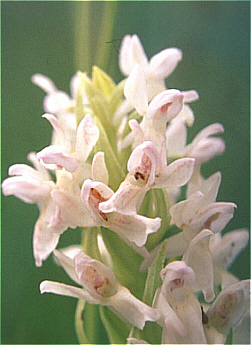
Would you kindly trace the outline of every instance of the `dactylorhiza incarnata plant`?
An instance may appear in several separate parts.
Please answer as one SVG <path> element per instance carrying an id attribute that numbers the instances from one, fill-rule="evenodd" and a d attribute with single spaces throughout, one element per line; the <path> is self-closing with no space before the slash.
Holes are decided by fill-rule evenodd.
<path id="1" fill-rule="evenodd" d="M 165 88 L 165 80 L 174 70 L 182 57 L 182 52 L 176 48 L 165 49 L 148 60 L 138 37 L 127 35 L 122 41 L 119 57 L 119 66 L 125 77 L 118 85 L 102 70 L 94 65 L 91 78 L 85 73 L 79 72 L 71 79 L 71 96 L 59 90 L 48 77 L 38 74 L 32 75 L 32 82 L 44 90 L 44 117 L 52 126 L 52 143 L 37 153 L 29 153 L 28 158 L 34 166 L 15 164 L 9 168 L 9 177 L 2 184 L 3 195 L 13 195 L 28 203 L 37 203 L 40 213 L 34 229 L 33 248 L 36 266 L 40 266 L 52 252 L 55 259 L 78 286 L 72 286 L 52 281 L 43 281 L 40 285 L 40 291 L 75 297 L 79 300 L 76 315 L 76 329 L 80 342 L 91 343 L 92 335 L 86 324 L 91 322 L 95 325 L 96 319 L 90 320 L 95 309 L 111 343 L 146 344 L 224 344 L 231 333 L 232 343 L 243 343 L 248 338 L 249 324 L 249 280 L 240 281 L 227 270 L 240 252 L 248 243 L 249 235 L 246 229 L 235 230 L 222 236 L 221 232 L 233 216 L 235 203 L 216 201 L 222 175 L 218 172 L 206 179 L 201 175 L 201 165 L 215 156 L 223 153 L 225 148 L 224 140 L 213 135 L 224 133 L 223 125 L 215 123 L 201 130 L 191 143 L 187 144 L 187 127 L 194 125 L 194 115 L 189 104 L 199 98 L 197 92 Z M 68 248 L 56 250 L 60 237 L 67 229 L 83 228 L 82 245 L 72 245 Z"/>

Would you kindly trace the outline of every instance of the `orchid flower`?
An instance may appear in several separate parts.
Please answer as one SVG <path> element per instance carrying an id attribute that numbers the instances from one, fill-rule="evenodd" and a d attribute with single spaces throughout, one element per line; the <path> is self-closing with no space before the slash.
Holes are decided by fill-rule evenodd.
<path id="1" fill-rule="evenodd" d="M 139 64 L 142 68 L 147 79 L 148 91 L 149 98 L 151 99 L 158 93 L 164 90 L 165 86 L 164 79 L 168 77 L 172 73 L 176 67 L 178 63 L 182 58 L 182 53 L 180 49 L 174 48 L 170 48 L 163 50 L 154 56 L 148 61 L 142 45 L 137 35 L 126 35 L 123 39 L 120 50 L 119 61 L 119 66 L 122 72 L 125 76 L 129 76 L 135 64 Z"/>
<path id="2" fill-rule="evenodd" d="M 196 164 L 200 165 L 206 162 L 216 155 L 221 155 L 225 150 L 225 145 L 224 141 L 220 138 L 210 136 L 214 135 L 224 133 L 224 128 L 221 124 L 217 123 L 212 124 L 206 127 L 199 132 L 190 144 L 187 145 L 186 141 L 187 139 L 187 130 L 184 122 L 192 123 L 193 121 L 192 116 L 188 110 L 188 113 L 182 117 L 180 115 L 173 119 L 168 126 L 166 131 L 167 141 L 167 149 L 169 157 L 192 157 L 196 159 Z"/>
<path id="3" fill-rule="evenodd" d="M 121 285 L 120 285 L 111 269 L 100 262 L 91 258 L 82 251 L 78 252 L 73 259 L 71 259 L 59 251 L 54 251 L 54 255 L 71 279 L 82 287 L 77 287 L 51 281 L 43 281 L 40 285 L 40 289 L 41 293 L 52 293 L 83 299 L 87 302 L 93 304 L 97 304 L 103 306 L 107 306 L 123 320 L 141 329 L 144 328 L 146 321 L 156 321 L 159 317 L 159 312 L 155 309 L 145 304 L 132 295 L 128 289 Z"/>
<path id="4" fill-rule="evenodd" d="M 56 183 L 52 181 L 49 173 L 46 169 L 37 159 L 35 153 L 30 153 L 28 158 L 34 165 L 36 169 L 24 164 L 17 164 L 10 167 L 9 172 L 10 177 L 3 181 L 2 185 L 3 195 L 14 195 L 27 203 L 33 203 L 37 204 L 40 211 L 40 215 L 35 225 L 33 240 L 33 250 L 35 261 L 37 266 L 41 266 L 43 262 L 56 247 L 60 236 L 70 225 L 65 214 L 61 213 L 59 208 L 52 198 L 51 193 L 58 188 L 59 178 Z M 70 176 L 64 174 L 64 178 L 67 180 Z"/>
<path id="5" fill-rule="evenodd" d="M 223 236 L 219 233 L 214 234 L 210 239 L 210 243 L 209 247 L 212 254 L 214 270 L 214 277 L 215 285 L 220 284 L 222 289 L 239 281 L 237 278 L 227 270 L 232 264 L 236 258 L 240 253 L 247 245 L 249 240 L 249 233 L 247 229 L 240 229 L 227 233 Z"/>
<path id="6" fill-rule="evenodd" d="M 67 171 L 74 173 L 75 178 L 80 182 L 81 181 L 88 176 L 88 172 L 90 171 L 90 167 L 85 163 L 99 137 L 99 132 L 98 128 L 94 123 L 93 119 L 88 113 L 84 118 L 79 125 L 74 136 L 68 140 L 62 127 L 61 127 L 59 122 L 53 115 L 45 114 L 44 117 L 48 119 L 57 133 L 61 138 L 60 145 L 51 145 L 45 148 L 37 154 L 38 159 L 48 168 L 54 170 L 63 168 Z M 73 149 L 75 150 L 75 154 L 73 153 Z"/>
<path id="7" fill-rule="evenodd" d="M 169 165 L 164 165 L 157 149 L 153 143 L 149 141 L 146 141 L 134 149 L 128 161 L 127 167 L 129 172 L 127 176 L 113 196 L 106 201 L 101 203 L 99 207 L 102 212 L 118 212 L 129 215 L 137 212 L 144 197 L 147 191 L 152 188 L 163 188 L 178 187 L 187 183 L 191 176 L 193 171 L 194 160 L 190 158 L 186 158 L 177 160 Z"/>
<path id="8" fill-rule="evenodd" d="M 42 74 L 37 73 L 32 76 L 31 81 L 36 85 L 42 89 L 46 94 L 43 102 L 44 108 L 46 112 L 60 116 L 63 113 L 65 117 L 67 112 L 68 114 L 70 110 L 74 106 L 78 88 L 80 83 L 80 78 L 78 73 L 75 74 L 70 81 L 71 97 L 66 93 L 64 91 L 58 90 L 52 80 L 48 77 Z M 85 95 L 83 91 L 83 98 L 85 101 Z"/>
<path id="9" fill-rule="evenodd" d="M 245 316 L 250 304 L 250 280 L 244 280 L 229 286 L 222 290 L 214 302 L 209 308 L 206 313 L 206 317 L 204 323 L 204 328 L 207 340 L 211 344 L 224 343 L 229 332 L 231 328 L 237 325 L 242 321 Z"/>
<path id="10" fill-rule="evenodd" d="M 173 261 L 166 266 L 161 272 L 161 277 L 163 281 L 162 287 L 158 291 L 156 295 L 156 300 L 154 306 L 161 312 L 162 318 L 158 321 L 163 327 L 162 339 L 161 344 L 207 344 L 203 328 L 202 322 L 201 307 L 190 285 L 195 281 L 195 275 L 193 270 L 183 261 Z"/>
<path id="11" fill-rule="evenodd" d="M 196 191 L 188 188 L 189 192 L 188 197 L 186 200 L 176 203 L 170 209 L 170 213 L 172 218 L 171 222 L 183 229 L 184 236 L 187 240 L 191 240 L 197 233 L 203 229 L 209 229 L 214 233 L 219 232 L 223 229 L 233 216 L 233 212 L 236 207 L 235 203 L 225 202 L 214 202 L 218 191 L 220 178 L 221 178 L 220 174 L 216 173 L 206 180 L 200 189 Z"/>
<path id="12" fill-rule="evenodd" d="M 140 124 L 134 119 L 128 121 L 132 131 L 127 137 L 122 140 L 121 149 L 132 143 L 135 146 L 141 143 L 145 140 L 152 140 L 158 148 L 163 150 L 166 145 L 166 127 L 167 123 L 177 116 L 184 106 L 184 102 L 190 102 L 197 99 L 199 95 L 194 91 L 188 91 L 184 92 L 174 89 L 165 90 L 158 94 L 149 102 L 149 98 L 147 94 L 147 86 L 146 81 L 142 67 L 138 64 L 136 64 L 131 72 L 129 77 L 126 82 L 124 88 L 124 92 L 126 99 L 136 110 L 143 118 Z"/>

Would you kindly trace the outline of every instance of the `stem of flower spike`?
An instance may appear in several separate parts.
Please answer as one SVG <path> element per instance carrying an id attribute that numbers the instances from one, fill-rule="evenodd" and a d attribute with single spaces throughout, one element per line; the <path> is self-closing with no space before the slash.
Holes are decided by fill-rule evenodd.
<path id="1" fill-rule="evenodd" d="M 106 1 L 98 3 L 94 1 L 80 1 L 75 4 L 74 10 L 75 33 L 75 65 L 76 69 L 84 71 L 90 74 L 93 65 L 96 65 L 108 71 L 110 62 L 110 56 L 112 48 L 112 44 L 107 44 L 112 41 L 112 36 L 116 19 L 117 5 L 117 1 Z M 96 22 L 101 20 L 100 31 L 96 32 L 97 29 Z M 103 18 L 98 18 L 101 14 Z M 91 55 L 93 51 L 95 54 Z"/>

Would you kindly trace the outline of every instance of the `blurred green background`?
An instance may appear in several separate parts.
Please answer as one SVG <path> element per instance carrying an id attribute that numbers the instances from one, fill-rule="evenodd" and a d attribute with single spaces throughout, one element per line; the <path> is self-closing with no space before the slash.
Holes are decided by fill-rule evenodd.
<path id="1" fill-rule="evenodd" d="M 195 89 L 200 93 L 200 100 L 193 105 L 196 121 L 189 135 L 190 140 L 201 129 L 210 123 L 221 122 L 225 127 L 226 152 L 224 156 L 215 158 L 202 168 L 206 177 L 220 169 L 223 178 L 218 200 L 234 202 L 238 205 L 234 218 L 228 225 L 226 231 L 249 226 L 249 156 L 249 73 L 250 31 L 249 26 L 250 6 L 249 2 L 160 2 L 150 1 L 148 2 L 119 2 L 111 4 L 118 7 L 115 30 L 112 38 L 120 39 L 126 34 L 138 34 L 141 39 L 148 57 L 167 47 L 179 47 L 184 53 L 183 60 L 167 82 L 168 87 L 184 90 Z M 43 113 L 42 102 L 44 93 L 30 82 L 30 77 L 37 72 L 47 75 L 55 82 L 58 88 L 69 92 L 69 80 L 80 65 L 75 63 L 75 13 L 84 18 L 80 21 L 83 26 L 87 24 L 84 20 L 88 13 L 91 29 L 91 39 L 92 55 L 95 60 L 99 32 L 102 28 L 100 19 L 104 4 L 100 2 L 92 2 L 91 12 L 87 12 L 88 2 L 13 2 L 1 2 L 2 30 L 2 179 L 7 178 L 7 168 L 14 163 L 27 163 L 26 155 L 31 151 L 39 151 L 50 143 L 51 128 L 47 121 L 40 118 Z M 62 270 L 54 264 L 51 256 L 40 269 L 35 267 L 32 251 L 32 230 L 38 214 L 36 205 L 28 205 L 13 197 L 2 198 L 2 230 L 1 234 L 2 274 L 2 328 L 1 332 L 3 344 L 77 344 L 74 328 L 74 316 L 76 300 L 70 298 L 51 295 L 40 295 L 38 287 L 41 280 L 48 279 L 69 283 L 70 280 Z M 234 265 L 232 271 L 241 278 L 249 278 L 249 249 L 246 249 Z M 111 50 L 110 63 L 110 71 L 117 82 L 122 78 L 117 66 L 118 54 L 112 45 L 107 44 L 106 49 Z M 59 247 L 80 242 L 80 231 L 69 230 L 61 238 Z M 84 54 L 88 43 L 84 41 L 80 46 Z"/>

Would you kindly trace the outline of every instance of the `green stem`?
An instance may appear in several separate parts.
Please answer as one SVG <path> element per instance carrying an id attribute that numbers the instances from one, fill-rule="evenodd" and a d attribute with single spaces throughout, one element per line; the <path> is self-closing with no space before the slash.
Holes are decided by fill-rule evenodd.
<path id="1" fill-rule="evenodd" d="M 109 45 L 108 42 L 111 42 L 114 29 L 117 10 L 117 1 L 105 1 L 104 6 L 102 22 L 101 28 L 101 32 L 100 32 L 97 46 L 96 65 L 107 71 L 108 71 L 109 67 L 110 57 L 112 44 Z"/>
<path id="2" fill-rule="evenodd" d="M 83 324 L 83 313 L 85 305 L 85 300 L 79 300 L 77 306 L 75 314 L 75 326 L 77 337 L 80 345 L 81 344 L 88 344 L 89 342 L 85 334 Z"/>
<path id="3" fill-rule="evenodd" d="M 75 25 L 74 40 L 75 54 L 74 52 L 75 67 L 77 70 L 81 70 L 86 71 L 89 73 L 91 72 L 91 35 L 90 31 L 91 17 L 91 2 L 87 1 L 81 1 L 75 3 L 74 10 L 74 21 Z"/>

